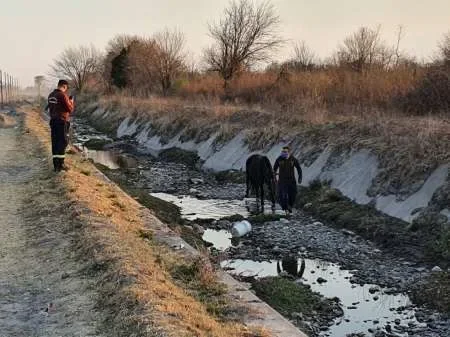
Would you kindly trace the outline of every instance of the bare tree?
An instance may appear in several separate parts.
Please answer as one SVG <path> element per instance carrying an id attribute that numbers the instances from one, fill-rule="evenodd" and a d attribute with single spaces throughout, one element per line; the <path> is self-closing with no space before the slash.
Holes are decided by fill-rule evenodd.
<path id="1" fill-rule="evenodd" d="M 256 5 L 249 0 L 233 0 L 224 12 L 224 16 L 218 23 L 210 24 L 209 29 L 210 36 L 215 40 L 215 44 L 204 51 L 205 62 L 209 65 L 210 70 L 218 72 L 224 80 L 224 87 L 228 88 L 228 82 L 241 70 L 252 66 L 259 62 L 268 60 L 271 52 L 275 50 L 282 45 L 283 41 L 277 31 L 280 21 L 278 15 L 276 15 L 273 5 L 267 1 L 260 4 Z"/>
<path id="2" fill-rule="evenodd" d="M 156 34 L 153 37 L 157 52 L 156 59 L 154 63 L 155 71 L 160 83 L 163 95 L 167 95 L 172 88 L 174 80 L 186 67 L 185 62 L 186 55 L 184 50 L 185 44 L 185 38 L 183 33 L 177 30 L 172 30 L 166 29 Z"/>
<path id="3" fill-rule="evenodd" d="M 394 52 L 396 60 L 395 62 L 395 66 L 398 67 L 403 57 L 403 56 L 400 51 L 400 44 L 404 34 L 403 27 L 402 25 L 399 25 L 398 29 L 397 34 L 396 44 L 394 48 Z"/>
<path id="4" fill-rule="evenodd" d="M 375 29 L 371 29 L 367 27 L 362 27 L 356 32 L 345 39 L 342 45 L 338 48 L 337 57 L 341 65 L 347 65 L 359 72 L 363 72 L 365 70 L 374 66 L 385 67 L 392 61 L 393 53 L 392 48 L 388 47 L 380 39 L 380 25 Z"/>
<path id="5" fill-rule="evenodd" d="M 439 44 L 439 57 L 444 64 L 450 66 L 450 31 L 448 31 L 444 36 Z"/>
<path id="6" fill-rule="evenodd" d="M 312 70 L 316 66 L 318 62 L 318 58 L 316 54 L 308 47 L 304 40 L 295 44 L 293 48 L 293 54 L 291 60 L 287 63 L 289 63 L 289 67 L 295 70 L 299 71 L 303 71 Z"/>
<path id="7" fill-rule="evenodd" d="M 95 47 L 91 46 L 89 47 L 82 46 L 75 48 L 69 48 L 63 51 L 61 55 L 57 58 L 51 66 L 51 71 L 50 75 L 57 78 L 66 78 L 70 80 L 77 91 L 82 91 L 85 87 L 89 78 L 89 76 L 97 72 L 100 68 L 101 54 Z"/>

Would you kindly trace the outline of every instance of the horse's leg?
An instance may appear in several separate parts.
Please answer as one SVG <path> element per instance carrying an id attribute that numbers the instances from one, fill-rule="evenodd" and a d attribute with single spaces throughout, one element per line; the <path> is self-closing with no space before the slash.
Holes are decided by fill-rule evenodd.
<path id="1" fill-rule="evenodd" d="M 302 260 L 300 269 L 298 273 L 298 278 L 302 278 L 305 271 L 306 266 L 305 261 L 303 258 Z"/>
<path id="2" fill-rule="evenodd" d="M 264 211 L 264 200 L 265 202 L 264 197 L 264 183 L 261 183 L 260 187 L 261 193 L 261 207 L 263 213 Z"/>
<path id="3" fill-rule="evenodd" d="M 247 199 L 250 195 L 250 176 L 249 169 L 247 166 L 246 171 L 246 194 L 245 196 Z"/>
<path id="4" fill-rule="evenodd" d="M 271 207 L 273 212 L 274 210 L 275 212 L 275 187 L 273 182 L 272 182 L 268 184 L 270 196 L 270 199 L 272 203 Z"/>

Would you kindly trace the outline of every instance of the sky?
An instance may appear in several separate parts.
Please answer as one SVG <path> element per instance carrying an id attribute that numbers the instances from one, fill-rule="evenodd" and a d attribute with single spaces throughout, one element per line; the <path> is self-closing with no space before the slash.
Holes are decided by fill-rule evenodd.
<path id="1" fill-rule="evenodd" d="M 200 58 L 202 49 L 212 43 L 207 34 L 207 23 L 218 20 L 229 0 L 77 0 L 73 1 L 41 0 L 4 0 L 0 5 L 0 20 L 3 28 L 0 37 L 0 69 L 5 71 L 18 78 L 22 86 L 32 85 L 34 75 L 46 75 L 53 60 L 67 47 L 92 44 L 101 49 L 105 47 L 109 39 L 118 34 L 135 34 L 148 36 L 166 27 L 177 28 L 186 34 L 187 49 L 196 60 Z M 290 53 L 292 42 L 303 40 L 321 57 L 329 56 L 343 39 L 361 26 L 375 27 L 381 25 L 383 38 L 392 44 L 395 39 L 397 27 L 403 25 L 405 34 L 401 46 L 404 51 L 421 59 L 428 59 L 435 53 L 437 44 L 444 34 L 450 30 L 450 0 L 313 0 L 272 0 L 281 20 L 280 33 L 289 42 L 275 57 L 279 60 L 286 59 Z"/>

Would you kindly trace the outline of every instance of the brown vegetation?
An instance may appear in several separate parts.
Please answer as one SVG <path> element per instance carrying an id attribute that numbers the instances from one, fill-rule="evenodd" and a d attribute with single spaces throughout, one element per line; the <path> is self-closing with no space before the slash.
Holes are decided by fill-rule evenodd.
<path id="1" fill-rule="evenodd" d="M 261 70 L 263 65 L 271 60 L 270 55 L 284 42 L 277 32 L 280 22 L 274 7 L 268 1 L 257 5 L 248 0 L 230 1 L 220 21 L 209 25 L 209 32 L 215 43 L 204 51 L 205 68 L 201 70 L 187 63 L 183 33 L 166 29 L 149 37 L 119 35 L 110 41 L 100 66 L 96 52 L 88 48 L 68 49 L 55 61 L 54 68 L 59 69 L 61 74 L 70 78 L 80 91 L 86 81 L 95 87 L 97 94 L 128 96 L 138 100 L 150 98 L 153 103 L 158 100 L 157 96 L 172 96 L 177 105 L 188 106 L 198 105 L 197 110 L 203 110 L 203 106 L 214 106 L 213 110 L 217 109 L 230 111 L 229 106 L 237 106 L 241 109 L 270 111 L 282 119 L 301 120 L 329 118 L 333 120 L 347 115 L 368 118 L 374 116 L 398 114 L 435 115 L 448 114 L 450 107 L 450 93 L 449 32 L 437 46 L 439 52 L 431 63 L 421 63 L 402 52 L 401 44 L 404 33 L 403 27 L 399 27 L 395 44 L 390 45 L 381 39 L 381 27 L 362 27 L 343 39 L 332 56 L 321 61 L 304 42 L 294 44 L 292 57 L 284 63 L 272 62 L 265 70 Z M 86 70 L 87 74 L 66 68 L 68 61 Z"/>
<path id="2" fill-rule="evenodd" d="M 185 50 L 184 37 L 179 31 L 166 29 L 149 37 L 129 35 L 119 35 L 112 39 L 107 46 L 105 56 L 98 62 L 98 53 L 89 48 L 67 49 L 55 62 L 53 67 L 56 72 L 71 79 L 80 91 L 88 83 L 100 94 L 117 94 L 142 98 L 169 95 L 189 100 L 186 105 L 198 102 L 257 105 L 274 111 L 293 115 L 316 112 L 341 115 L 351 113 L 365 115 L 375 110 L 390 113 L 411 113 L 423 115 L 448 113 L 450 106 L 450 68 L 449 57 L 450 43 L 449 32 L 445 35 L 437 47 L 438 52 L 432 61 L 419 63 L 415 58 L 404 53 L 401 44 L 405 29 L 400 25 L 394 45 L 390 45 L 381 38 L 381 25 L 375 28 L 361 27 L 344 38 L 330 57 L 320 60 L 304 41 L 294 44 L 291 58 L 281 63 L 274 62 L 272 55 L 284 41 L 278 33 L 280 20 L 273 5 L 267 1 L 258 5 L 248 0 L 233 0 L 225 9 L 221 19 L 209 25 L 209 33 L 214 43 L 203 51 L 204 68 L 188 64 Z M 262 70 L 264 65 L 269 63 L 266 69 Z"/>

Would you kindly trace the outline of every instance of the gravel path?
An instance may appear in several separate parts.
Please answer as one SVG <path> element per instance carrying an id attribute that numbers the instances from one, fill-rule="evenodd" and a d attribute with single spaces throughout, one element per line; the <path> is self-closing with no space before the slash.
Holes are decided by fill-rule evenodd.
<path id="1" fill-rule="evenodd" d="M 75 259 L 73 251 L 75 236 L 67 209 L 67 203 L 60 199 L 61 191 L 49 171 L 47 162 L 33 139 L 19 128 L 0 128 L 0 321 L 0 336 L 10 337 L 17 336 L 25 337 L 52 336 L 104 336 L 112 334 L 99 333 L 102 315 L 94 310 L 94 299 L 95 293 L 89 279 L 83 276 L 83 263 Z"/>

